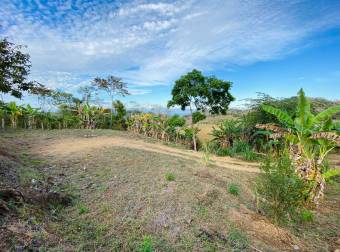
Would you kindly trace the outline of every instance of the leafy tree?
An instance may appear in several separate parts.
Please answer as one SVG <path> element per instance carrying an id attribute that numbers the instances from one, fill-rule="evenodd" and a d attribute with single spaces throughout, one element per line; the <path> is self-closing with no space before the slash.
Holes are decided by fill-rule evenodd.
<path id="1" fill-rule="evenodd" d="M 228 81 L 219 80 L 214 77 L 204 77 L 201 72 L 195 69 L 194 70 L 182 76 L 176 81 L 172 91 L 172 99 L 168 103 L 168 107 L 179 106 L 184 110 L 189 107 L 192 118 L 192 125 L 198 121 L 193 122 L 193 114 L 194 110 L 203 112 L 207 111 L 213 114 L 225 114 L 230 103 L 235 98 L 229 93 L 232 83 Z M 196 137 L 195 130 L 193 135 L 194 149 L 197 150 L 196 145 Z"/>
<path id="2" fill-rule="evenodd" d="M 317 204 L 319 200 L 323 195 L 325 184 L 325 176 L 329 175 L 325 161 L 328 153 L 338 145 L 340 145 L 340 138 L 339 133 L 335 128 L 332 120 L 332 116 L 340 111 L 340 105 L 333 106 L 315 115 L 311 113 L 310 101 L 306 97 L 302 88 L 298 93 L 298 101 L 295 118 L 291 116 L 286 112 L 274 107 L 267 105 L 262 105 L 262 109 L 268 113 L 274 115 L 280 122 L 283 126 L 279 126 L 271 124 L 260 124 L 256 127 L 274 132 L 271 136 L 274 139 L 285 138 L 288 143 L 289 152 L 297 173 L 310 187 L 308 201 L 312 203 Z"/>
<path id="3" fill-rule="evenodd" d="M 31 66 L 30 62 L 30 58 L 28 54 L 21 52 L 22 46 L 9 42 L 7 39 L 0 39 L 0 92 L 4 93 L 8 93 L 17 98 L 21 98 L 24 91 L 30 91 L 35 85 L 35 83 L 27 80 Z"/>
<path id="4" fill-rule="evenodd" d="M 113 100 L 114 95 L 123 95 L 121 96 L 129 95 L 129 93 L 127 89 L 127 84 L 122 81 L 122 79 L 111 75 L 112 76 L 108 76 L 106 79 L 100 78 L 98 77 L 93 80 L 93 85 L 101 89 L 106 91 L 110 97 L 111 101 L 111 113 L 110 128 L 112 128 L 112 121 L 113 111 L 114 107 Z"/>

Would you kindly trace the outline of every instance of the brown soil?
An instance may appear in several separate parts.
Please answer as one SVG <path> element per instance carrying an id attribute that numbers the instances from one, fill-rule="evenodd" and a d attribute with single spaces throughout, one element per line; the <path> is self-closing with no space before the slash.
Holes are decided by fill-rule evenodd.
<path id="1" fill-rule="evenodd" d="M 48 156 L 62 156 L 80 153 L 86 153 L 98 149 L 109 147 L 122 147 L 147 151 L 159 153 L 173 156 L 185 159 L 194 160 L 198 161 L 202 160 L 202 153 L 170 147 L 157 143 L 148 143 L 142 140 L 131 139 L 115 136 L 98 136 L 98 137 L 70 139 L 61 139 L 41 142 L 37 145 L 33 147 L 32 151 L 38 153 Z M 219 157 L 211 155 L 210 160 L 217 166 L 229 169 L 256 173 L 259 172 L 258 164 L 244 161 L 228 157 Z"/>

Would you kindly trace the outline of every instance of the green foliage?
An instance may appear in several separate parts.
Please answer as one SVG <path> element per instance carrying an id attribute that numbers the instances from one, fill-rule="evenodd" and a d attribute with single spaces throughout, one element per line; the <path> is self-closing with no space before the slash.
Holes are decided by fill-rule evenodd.
<path id="1" fill-rule="evenodd" d="M 336 176 L 340 174 L 340 169 L 331 169 L 329 170 L 323 174 L 323 176 L 326 181 L 330 181 L 332 178 L 332 177 Z"/>
<path id="2" fill-rule="evenodd" d="M 216 128 L 214 127 L 211 133 L 213 137 L 213 141 L 217 142 L 219 146 L 223 148 L 228 147 L 232 147 L 234 142 L 235 141 L 240 139 L 242 134 L 241 128 L 242 130 L 241 122 L 238 120 L 225 120 Z"/>
<path id="3" fill-rule="evenodd" d="M 171 116 L 171 117 L 167 119 L 167 123 L 169 127 L 174 127 L 172 128 L 179 127 L 183 127 L 185 124 L 186 123 L 185 118 L 178 115 L 175 115 Z"/>
<path id="4" fill-rule="evenodd" d="M 270 106 L 268 105 L 263 104 L 262 107 L 263 110 L 275 116 L 281 122 L 287 125 L 292 125 L 294 123 L 293 120 L 288 114 L 281 110 Z"/>
<path id="5" fill-rule="evenodd" d="M 229 184 L 228 187 L 228 192 L 233 195 L 236 196 L 238 196 L 240 194 L 240 190 L 238 185 L 233 183 L 231 184 Z"/>
<path id="6" fill-rule="evenodd" d="M 309 197 L 305 200 L 315 204 L 322 197 L 325 184 L 323 171 L 324 173 L 326 171 L 325 164 L 328 153 L 339 144 L 339 137 L 335 131 L 331 131 L 334 129 L 331 115 L 339 111 L 340 107 L 336 106 L 322 112 L 315 116 L 311 113 L 311 109 L 309 100 L 306 97 L 302 88 L 298 93 L 298 102 L 296 110 L 296 116 L 294 121 L 284 112 L 279 109 L 270 106 L 264 105 L 261 107 L 267 112 L 272 114 L 277 117 L 277 119 L 284 123 L 286 127 L 281 128 L 276 126 L 268 125 L 262 125 L 261 128 L 265 128 L 275 132 L 278 137 L 283 138 L 291 145 L 290 154 L 293 158 L 297 173 L 303 178 L 306 184 L 312 184 L 314 185 L 309 192 Z"/>
<path id="7" fill-rule="evenodd" d="M 321 112 L 315 116 L 315 120 L 318 121 L 325 121 L 329 118 L 330 118 L 335 115 L 335 114 L 340 112 L 340 105 L 336 105 L 336 106 L 331 107 Z"/>
<path id="8" fill-rule="evenodd" d="M 205 119 L 206 117 L 206 115 L 198 111 L 193 113 L 192 114 L 192 123 L 195 124 L 200 121 Z"/>
<path id="9" fill-rule="evenodd" d="M 30 55 L 26 54 L 21 51 L 22 46 L 16 45 L 10 42 L 6 39 L 0 39 L 0 93 L 8 93 L 13 96 L 17 98 L 21 98 L 24 91 L 31 91 L 35 87 L 35 83 L 27 80 L 31 66 L 30 61 Z"/>
<path id="10" fill-rule="evenodd" d="M 273 218 L 276 223 L 283 223 L 290 219 L 292 219 L 302 207 L 305 201 L 307 188 L 301 178 L 299 178 L 295 172 L 295 167 L 293 166 L 288 154 L 285 154 L 274 161 L 270 156 L 262 162 L 261 169 L 262 173 L 260 178 L 257 182 L 256 187 L 257 196 L 260 204 L 258 207 L 262 208 L 267 215 Z"/>
<path id="11" fill-rule="evenodd" d="M 78 212 L 80 215 L 85 214 L 89 212 L 89 208 L 82 204 L 81 203 L 78 207 Z"/>
<path id="12" fill-rule="evenodd" d="M 172 90 L 172 99 L 168 103 L 168 107 L 172 107 L 177 105 L 181 107 L 182 110 L 184 110 L 188 107 L 195 106 L 197 111 L 203 111 L 208 109 L 210 113 L 215 114 L 225 114 L 231 101 L 235 98 L 229 93 L 232 83 L 227 81 L 219 80 L 214 77 L 207 77 L 203 76 L 201 72 L 195 69 L 193 71 L 189 72 L 185 75 L 181 76 L 176 82 Z"/>
<path id="13" fill-rule="evenodd" d="M 307 209 L 302 209 L 300 212 L 299 221 L 303 223 L 313 222 L 315 218 L 315 217 L 312 211 L 311 211 Z"/>
<path id="14" fill-rule="evenodd" d="M 140 244 L 139 251 L 142 252 L 153 252 L 154 250 L 153 246 L 152 237 L 150 236 L 144 236 L 143 239 L 142 243 Z"/>
<path id="15" fill-rule="evenodd" d="M 167 181 L 174 181 L 176 177 L 174 173 L 168 172 L 164 175 L 164 176 Z"/>

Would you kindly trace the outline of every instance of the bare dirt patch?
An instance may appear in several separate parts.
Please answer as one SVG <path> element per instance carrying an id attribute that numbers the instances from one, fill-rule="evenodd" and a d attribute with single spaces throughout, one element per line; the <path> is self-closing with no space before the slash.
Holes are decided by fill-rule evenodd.
<path id="1" fill-rule="evenodd" d="M 97 136 L 99 137 L 83 138 L 77 138 L 53 140 L 53 141 L 41 143 L 32 149 L 33 152 L 37 152 L 49 156 L 57 156 L 74 155 L 78 153 L 83 153 L 90 152 L 94 150 L 109 147 L 120 147 L 136 149 L 169 155 L 186 159 L 199 161 L 202 160 L 202 153 L 186 150 L 174 148 L 160 144 L 148 143 L 142 140 L 131 139 L 115 136 Z M 259 172 L 257 164 L 243 161 L 228 157 L 222 157 L 212 156 L 211 160 L 215 165 L 226 168 L 235 170 L 251 172 Z"/>

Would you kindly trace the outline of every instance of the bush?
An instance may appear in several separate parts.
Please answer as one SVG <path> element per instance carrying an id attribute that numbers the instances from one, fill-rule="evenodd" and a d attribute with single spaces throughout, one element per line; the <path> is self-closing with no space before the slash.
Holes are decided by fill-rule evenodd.
<path id="1" fill-rule="evenodd" d="M 185 118 L 178 115 L 174 115 L 172 116 L 167 120 L 168 126 L 172 128 L 177 127 L 183 127 L 185 124 L 186 123 Z"/>
<path id="2" fill-rule="evenodd" d="M 230 184 L 228 187 L 228 192 L 233 195 L 236 196 L 240 195 L 239 194 L 239 190 L 240 192 L 239 186 L 236 184 Z"/>
<path id="3" fill-rule="evenodd" d="M 286 153 L 273 162 L 271 156 L 264 160 L 261 166 L 262 174 L 256 185 L 256 188 L 259 199 L 259 205 L 269 217 L 273 218 L 276 223 L 283 223 L 297 216 L 298 210 L 302 208 L 306 196 L 305 193 L 307 188 L 301 178 L 299 178 L 295 172 L 295 169 L 288 155 Z"/>
<path id="4" fill-rule="evenodd" d="M 196 111 L 198 112 L 194 112 L 192 115 L 192 120 L 193 124 L 195 124 L 200 121 L 205 119 L 206 117 L 203 113 Z"/>
<path id="5" fill-rule="evenodd" d="M 172 173 L 169 172 L 165 174 L 165 179 L 168 181 L 174 181 L 175 179 L 175 175 L 176 174 Z"/>

